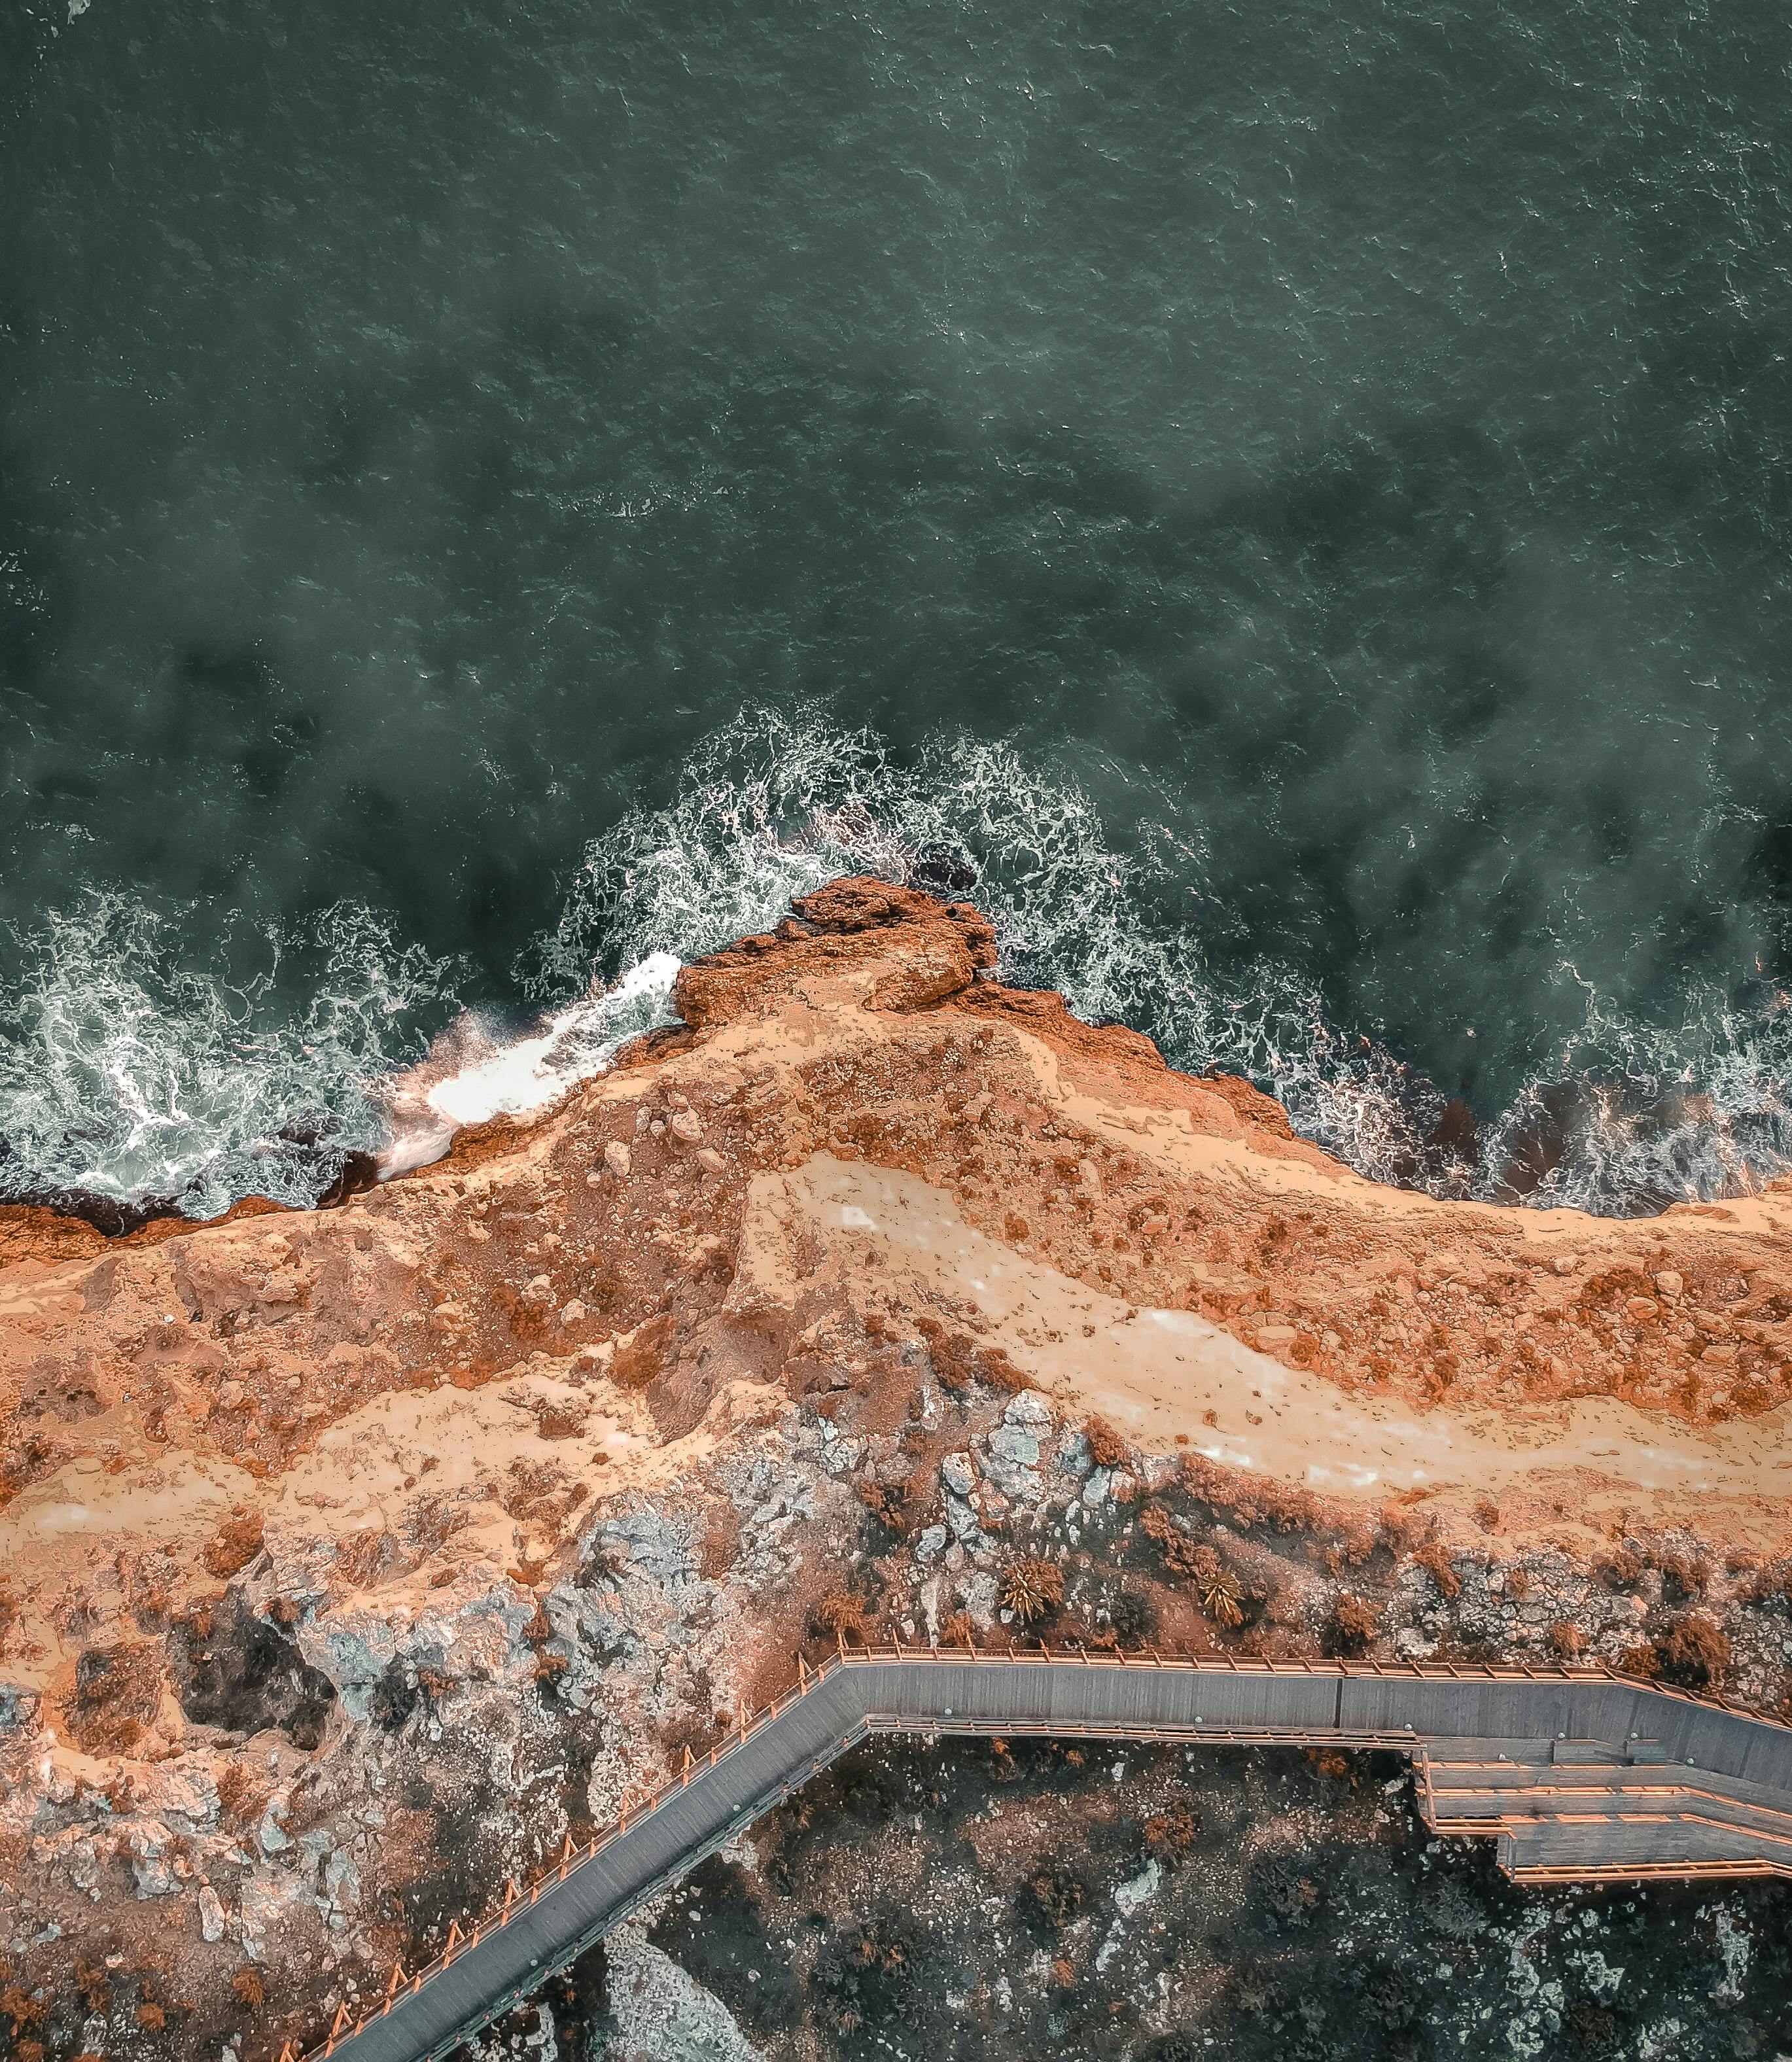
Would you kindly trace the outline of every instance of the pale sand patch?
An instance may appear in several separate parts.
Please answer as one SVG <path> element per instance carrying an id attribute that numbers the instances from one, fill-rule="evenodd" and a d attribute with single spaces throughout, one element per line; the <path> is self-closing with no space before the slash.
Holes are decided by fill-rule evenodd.
<path id="1" fill-rule="evenodd" d="M 1244 1346 L 1220 1328 L 1186 1312 L 1126 1305 L 966 1225 L 949 1195 L 911 1175 L 820 1154 L 784 1181 L 791 1208 L 828 1243 L 860 1254 L 874 1243 L 883 1254 L 883 1270 L 855 1270 L 862 1282 L 905 1274 L 934 1297 L 974 1308 L 1016 1363 L 1063 1402 L 1105 1415 L 1149 1449 L 1171 1451 L 1181 1434 L 1191 1449 L 1232 1469 L 1264 1473 L 1330 1496 L 1377 1501 L 1404 1489 L 1455 1486 L 1480 1494 L 1567 1474 L 1656 1505 L 1690 1498 L 1785 1497 L 1792 1485 L 1787 1409 L 1706 1430 L 1656 1418 L 1608 1398 L 1513 1413 L 1416 1411 L 1396 1399 L 1352 1393 Z"/>
<path id="2" fill-rule="evenodd" d="M 62 1664 L 95 1639 L 133 1635 L 117 1571 L 120 1555 L 168 1551 L 177 1571 L 167 1596 L 173 1609 L 219 1586 L 203 1567 L 203 1551 L 233 1510 L 259 1510 L 270 1537 L 334 1548 L 352 1534 L 388 1530 L 403 1542 L 417 1534 L 423 1504 L 454 1502 L 454 1527 L 443 1549 L 455 1561 L 488 1560 L 497 1574 L 525 1555 L 553 1555 L 617 1492 L 664 1490 L 700 1473 L 736 1428 L 784 1407 L 783 1391 L 753 1382 L 731 1384 L 716 1396 L 702 1423 L 682 1438 L 664 1444 L 641 1399 L 595 1376 L 581 1386 L 567 1380 L 572 1362 L 528 1365 L 471 1392 L 448 1386 L 383 1394 L 336 1422 L 279 1478 L 259 1481 L 224 1458 L 171 1449 L 138 1459 L 115 1474 L 96 1455 L 75 1458 L 22 1491 L 0 1517 L 0 1570 L 21 1598 L 20 1625 L 8 1648 L 7 1679 L 41 1689 Z M 555 1466 L 591 1493 L 558 1518 L 538 1511 L 520 1521 L 482 1488 L 505 1494 L 517 1464 Z M 65 1601 L 76 1590 L 84 1593 L 99 1620 L 90 1631 L 69 1631 Z M 585 1419 L 571 1437 L 544 1438 L 541 1423 L 551 1414 Z"/>

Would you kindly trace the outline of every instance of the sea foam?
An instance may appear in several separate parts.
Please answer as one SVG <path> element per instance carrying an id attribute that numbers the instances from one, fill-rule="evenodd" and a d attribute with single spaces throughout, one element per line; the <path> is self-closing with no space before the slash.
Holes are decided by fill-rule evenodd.
<path id="1" fill-rule="evenodd" d="M 542 1111 L 609 1065 L 622 1042 L 641 1032 L 672 1021 L 671 989 L 682 962 L 674 955 L 662 951 L 650 953 L 615 984 L 550 1013 L 528 1032 L 507 1038 L 469 1011 L 436 1041 L 424 1061 L 377 1084 L 376 1093 L 386 1112 L 389 1134 L 378 1156 L 381 1179 L 432 1163 L 447 1152 L 456 1131 L 504 1116 L 522 1117 Z"/>
<path id="2" fill-rule="evenodd" d="M 1671 1030 L 1618 1021 L 1589 995 L 1585 1027 L 1509 1107 L 1477 1125 L 1383 1045 L 1336 1027 L 1298 968 L 1265 954 L 1241 974 L 1215 973 L 1205 925 L 1233 931 L 1224 911 L 1164 912 L 1201 871 L 1199 835 L 1143 820 L 1121 847 L 1079 779 L 1004 742 L 950 735 L 902 762 L 870 732 L 764 711 L 746 714 L 697 748 L 665 805 L 636 808 L 588 845 L 557 921 L 513 969 L 539 1013 L 524 1025 L 459 1002 L 467 969 L 405 945 L 371 913 L 339 905 L 295 934 L 263 936 L 259 971 L 230 980 L 183 966 L 178 916 L 154 915 L 123 898 L 92 896 L 11 945 L 15 977 L 0 1014 L 0 1197 L 163 1199 L 187 1215 L 210 1216 L 249 1193 L 302 1206 L 327 1193 L 352 1159 L 390 1176 L 438 1158 L 462 1127 L 540 1110 L 608 1065 L 625 1039 L 669 1019 L 671 985 L 682 962 L 775 922 L 795 897 L 845 873 L 868 873 L 974 900 L 994 921 L 1004 979 L 1061 989 L 1079 1016 L 1146 1030 L 1179 1068 L 1244 1074 L 1282 1099 L 1297 1129 L 1368 1177 L 1456 1197 L 1627 1214 L 1752 1190 L 1792 1166 L 1792 1009 L 1771 989 L 1753 1013 L 1698 997 Z"/>

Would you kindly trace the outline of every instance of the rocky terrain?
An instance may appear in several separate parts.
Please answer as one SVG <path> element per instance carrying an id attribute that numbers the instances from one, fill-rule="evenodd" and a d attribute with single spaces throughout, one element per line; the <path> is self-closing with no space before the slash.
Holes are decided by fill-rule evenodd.
<path id="1" fill-rule="evenodd" d="M 160 1220 L 119 1239 L 44 1211 L 0 1212 L 0 2032 L 18 2056 L 274 2056 L 434 1949 L 447 1930 L 788 1679 L 806 1643 L 886 1635 L 1169 1644 L 1280 1655 L 1587 1656 L 1778 1710 L 1791 1682 L 1792 1188 L 1631 1222 L 1450 1203 L 1368 1185 L 1293 1135 L 1280 1109 L 1243 1081 L 1179 1077 L 1135 1033 L 1079 1025 L 1054 996 L 1004 989 L 976 911 L 863 879 L 807 896 L 778 929 L 685 969 L 675 993 L 683 1027 L 650 1035 L 540 1121 L 462 1133 L 446 1160 L 308 1214 L 248 1206 L 211 1226 Z M 1497 1887 L 1485 1855 L 1429 1851 L 1400 1767 L 1141 1753 L 1095 1768 L 1075 1750 L 865 1750 L 484 2044 L 494 2053 L 1018 2056 L 1054 2044 L 1156 2062 L 1208 2052 L 1590 2052 L 1770 2054 L 1787 1976 L 1777 1892 L 1551 1901 Z M 1640 2004 L 1651 1955 L 1682 1988 Z M 1525 2045 L 1501 2045 L 1529 1970 Z M 1668 1950 L 1680 1928 L 1717 1973 Z"/>

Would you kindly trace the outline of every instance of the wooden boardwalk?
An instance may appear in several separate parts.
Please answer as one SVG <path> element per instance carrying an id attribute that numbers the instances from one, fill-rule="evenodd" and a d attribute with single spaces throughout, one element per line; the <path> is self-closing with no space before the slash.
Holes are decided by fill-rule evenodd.
<path id="1" fill-rule="evenodd" d="M 1654 1876 L 1792 1874 L 1792 1730 L 1721 1703 L 1657 1688 L 1592 1667 L 1557 1670 L 1215 1659 L 1130 1655 L 894 1648 L 842 1651 L 700 1759 L 625 1810 L 617 1825 L 520 1891 L 511 1886 L 501 1909 L 420 1972 L 394 1971 L 385 2001 L 352 2021 L 344 2010 L 316 2052 L 348 2062 L 420 2062 L 440 2056 L 508 2009 L 850 1747 L 877 1733 L 1072 1736 L 1244 1744 L 1393 1747 L 1415 1760 L 1424 1815 L 1440 1834 L 1495 1839 L 1501 1865 L 1521 1881 L 1632 1881 Z"/>

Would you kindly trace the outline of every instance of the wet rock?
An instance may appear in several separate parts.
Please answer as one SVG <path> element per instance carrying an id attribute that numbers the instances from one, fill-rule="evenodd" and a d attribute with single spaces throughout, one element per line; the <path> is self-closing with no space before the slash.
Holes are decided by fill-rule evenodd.
<path id="1" fill-rule="evenodd" d="M 0 1681 L 0 1734 L 25 1731 L 35 1724 L 41 1703 L 40 1693 L 35 1689 L 14 1683 Z"/>
<path id="2" fill-rule="evenodd" d="M 142 1900 L 171 1894 L 179 1887 L 172 1868 L 174 1835 L 165 1824 L 155 1819 L 141 1819 L 132 1821 L 125 1834 L 138 1899 Z"/>
<path id="3" fill-rule="evenodd" d="M 524 1635 L 534 1615 L 532 1602 L 525 1603 L 508 1583 L 496 1586 L 475 1571 L 401 1606 L 384 1599 L 377 1606 L 356 1599 L 319 1612 L 301 1628 L 298 1642 L 307 1661 L 331 1683 L 348 1718 L 359 1721 L 371 1717 L 376 1691 L 396 1661 L 412 1677 L 425 1668 L 438 1678 L 519 1686 L 533 1676 L 535 1655 Z"/>
<path id="4" fill-rule="evenodd" d="M 1037 1467 L 1040 1450 L 1039 1440 L 1029 1433 L 1010 1424 L 996 1427 L 989 1436 L 988 1450 L 991 1455 L 1002 1461 L 1030 1469 Z"/>
<path id="5" fill-rule="evenodd" d="M 360 1872 L 352 1855 L 339 1851 L 329 1855 L 323 1865 L 322 1878 L 324 1894 L 335 1912 L 343 1915 L 357 1908 L 361 1901 L 362 1887 Z"/>
<path id="6" fill-rule="evenodd" d="M 1028 1504 L 1038 1501 L 1041 1485 L 1035 1466 L 1039 1455 L 1039 1442 L 1031 1434 L 1012 1426 L 1000 1426 L 991 1433 L 983 1462 L 984 1474 L 1005 1498 Z"/>
<path id="7" fill-rule="evenodd" d="M 974 1489 L 978 1478 L 975 1466 L 968 1452 L 959 1451 L 947 1454 L 941 1462 L 940 1473 L 942 1486 L 951 1494 L 961 1498 L 968 1498 Z"/>
<path id="8" fill-rule="evenodd" d="M 1055 1422 L 1049 1404 L 1037 1390 L 1027 1390 L 1017 1392 L 1003 1410 L 1003 1421 L 1007 1426 L 1026 1428 L 1037 1435 L 1047 1432 Z"/>
<path id="9" fill-rule="evenodd" d="M 256 1840 L 263 1854 L 271 1856 L 286 1849 L 292 1843 L 282 1823 L 289 1802 L 283 1791 L 268 1801 L 257 1829 Z"/>
<path id="10" fill-rule="evenodd" d="M 825 1449 L 822 1464 L 830 1475 L 838 1476 L 850 1474 L 857 1470 L 866 1458 L 869 1444 L 864 1438 L 834 1438 Z"/>
<path id="11" fill-rule="evenodd" d="M 271 1942 L 290 1946 L 293 1931 L 307 1913 L 315 1924 L 315 1914 L 308 1884 L 295 1875 L 258 1871 L 243 1881 L 239 1896 L 239 1923 L 243 1950 L 252 1962 L 267 1962 Z"/>

